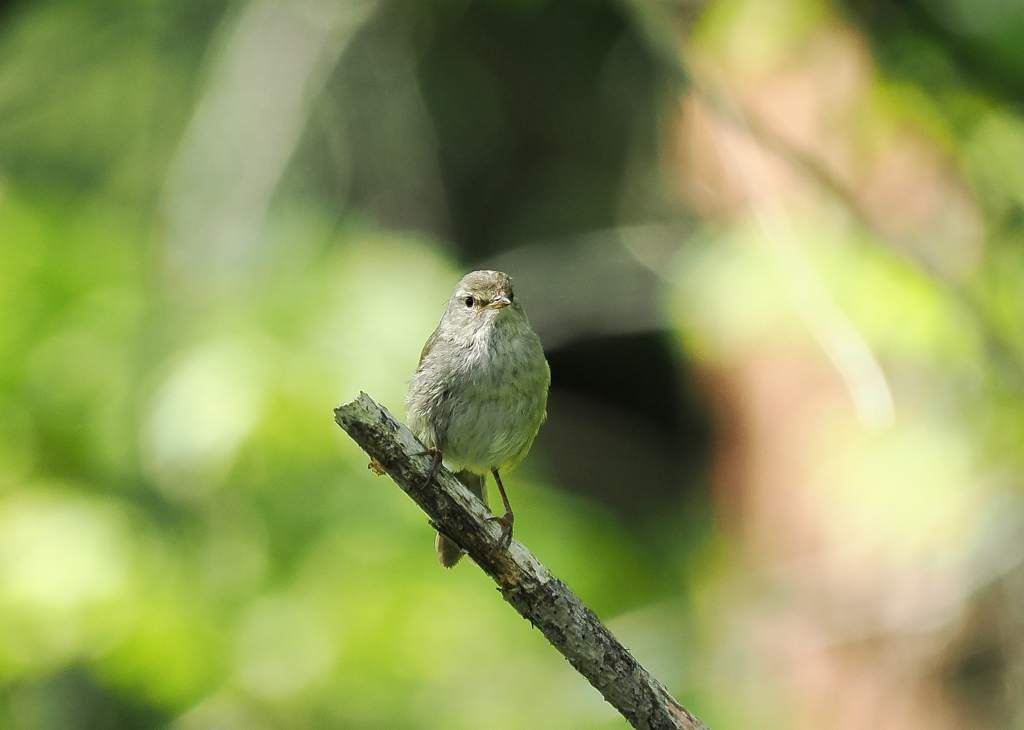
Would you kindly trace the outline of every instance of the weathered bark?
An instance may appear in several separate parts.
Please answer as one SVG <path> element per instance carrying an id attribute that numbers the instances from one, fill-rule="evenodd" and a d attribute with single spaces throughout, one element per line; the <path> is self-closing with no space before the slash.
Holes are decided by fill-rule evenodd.
<path id="1" fill-rule="evenodd" d="M 635 728 L 646 730 L 707 730 L 706 726 L 674 699 L 660 682 L 650 675 L 583 602 L 515 539 L 507 550 L 491 551 L 500 534 L 500 525 L 494 521 L 486 507 L 443 467 L 429 483 L 425 484 L 431 458 L 408 428 L 363 392 L 358 398 L 335 409 L 335 420 L 371 458 L 371 468 L 388 475 L 427 513 L 433 526 L 465 549 L 476 564 L 496 581 L 505 600 L 546 636 L 551 643 Z"/>

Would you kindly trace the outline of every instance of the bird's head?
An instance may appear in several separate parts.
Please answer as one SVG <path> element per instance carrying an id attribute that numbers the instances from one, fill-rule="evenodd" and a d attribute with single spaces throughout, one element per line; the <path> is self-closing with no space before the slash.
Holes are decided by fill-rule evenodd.
<path id="1" fill-rule="evenodd" d="M 500 318 L 520 313 L 521 309 L 515 301 L 511 277 L 501 272 L 486 270 L 469 272 L 456 287 L 448 306 L 446 317 L 454 324 L 464 325 L 473 330 L 495 322 Z"/>

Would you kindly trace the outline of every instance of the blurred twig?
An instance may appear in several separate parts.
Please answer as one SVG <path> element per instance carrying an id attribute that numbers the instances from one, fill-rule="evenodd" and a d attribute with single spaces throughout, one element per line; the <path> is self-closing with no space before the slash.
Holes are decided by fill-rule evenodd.
<path id="1" fill-rule="evenodd" d="M 698 82 L 694 87 L 694 93 L 716 117 L 736 130 L 747 135 L 759 145 L 777 155 L 796 172 L 804 176 L 846 209 L 854 219 L 878 240 L 886 243 L 891 249 L 901 252 L 927 275 L 944 287 L 974 321 L 985 343 L 991 362 L 1006 384 L 1018 391 L 1024 390 L 1024 355 L 985 309 L 982 299 L 967 284 L 957 281 L 934 263 L 921 256 L 908 251 L 878 224 L 876 219 L 854 191 L 820 157 L 796 147 L 755 114 L 742 109 Z"/>
<path id="2" fill-rule="evenodd" d="M 425 483 L 431 457 L 421 455 L 425 448 L 402 423 L 363 392 L 358 398 L 335 408 L 335 420 L 371 458 L 371 468 L 384 471 L 426 512 L 436 530 L 455 540 L 485 572 L 495 580 L 505 600 L 545 635 L 550 642 L 635 728 L 647 730 L 708 730 L 705 726 L 671 696 L 664 686 L 648 673 L 581 600 L 530 553 L 520 542 L 513 540 L 509 548 L 491 553 L 501 530 L 483 504 L 443 467 L 429 483 Z"/>

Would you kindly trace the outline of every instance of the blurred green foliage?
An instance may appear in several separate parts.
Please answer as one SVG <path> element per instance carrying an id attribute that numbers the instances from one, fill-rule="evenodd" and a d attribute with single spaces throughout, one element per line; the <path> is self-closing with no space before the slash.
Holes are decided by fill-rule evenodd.
<path id="1" fill-rule="evenodd" d="M 168 266 L 168 178 L 182 167 L 179 151 L 238 20 L 262 4 L 169 0 L 48 2 L 7 5 L 0 22 L 0 728 L 47 730 L 118 728 L 609 728 L 626 726 L 532 628 L 516 616 L 471 565 L 446 573 L 435 565 L 430 525 L 401 492 L 366 469 L 366 457 L 332 424 L 331 406 L 364 390 L 402 416 L 405 383 L 466 261 L 529 241 L 682 215 L 656 188 L 660 138 L 674 100 L 673 75 L 618 5 L 548 1 L 393 3 L 374 8 L 305 108 L 308 123 L 265 211 L 245 274 L 206 291 Z M 971 4 L 949 0 L 936 9 L 849 1 L 844 10 L 867 29 L 886 74 L 873 91 L 887 109 L 956 159 L 985 221 L 985 251 L 976 271 L 960 281 L 943 280 L 866 229 L 829 219 L 801 221 L 796 233 L 829 291 L 892 375 L 904 410 L 889 436 L 820 435 L 832 507 L 822 530 L 884 545 L 895 563 L 947 536 L 935 553 L 952 564 L 976 535 L 958 532 L 953 516 L 976 507 L 961 487 L 997 464 L 1017 482 L 1024 469 L 1024 123 L 1020 118 L 1021 15 L 996 23 L 1001 6 L 960 32 Z M 651 669 L 713 727 L 742 727 L 765 693 L 733 633 L 713 586 L 738 559 L 710 516 L 707 494 L 691 495 L 646 523 L 651 540 L 595 501 L 561 491 L 536 457 L 508 479 L 517 514 L 516 535 L 622 635 Z M 696 361 L 721 362 L 767 333 L 806 339 L 781 276 L 750 230 L 706 226 L 663 271 L 666 324 Z M 729 0 L 712 5 L 697 33 L 708 45 L 746 34 L 739 64 L 755 69 L 817 25 L 837 23 L 828 7 L 811 2 L 759 6 Z M 193 268 L 217 270 L 213 256 Z"/>

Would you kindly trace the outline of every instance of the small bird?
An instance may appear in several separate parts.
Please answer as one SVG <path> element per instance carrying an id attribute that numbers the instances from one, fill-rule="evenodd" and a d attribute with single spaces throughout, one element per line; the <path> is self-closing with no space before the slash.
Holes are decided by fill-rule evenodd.
<path id="1" fill-rule="evenodd" d="M 468 273 L 457 285 L 438 326 L 425 343 L 405 401 L 409 427 L 432 454 L 431 477 L 442 460 L 471 491 L 487 504 L 485 479 L 488 472 L 494 476 L 504 504 L 505 514 L 498 519 L 503 529 L 494 549 L 511 544 L 514 516 L 499 474 L 510 470 L 526 456 L 545 417 L 550 371 L 539 339 L 514 295 L 511 278 L 502 272 L 484 270 Z M 435 540 L 439 561 L 444 567 L 453 568 L 465 551 L 440 533 Z"/>

